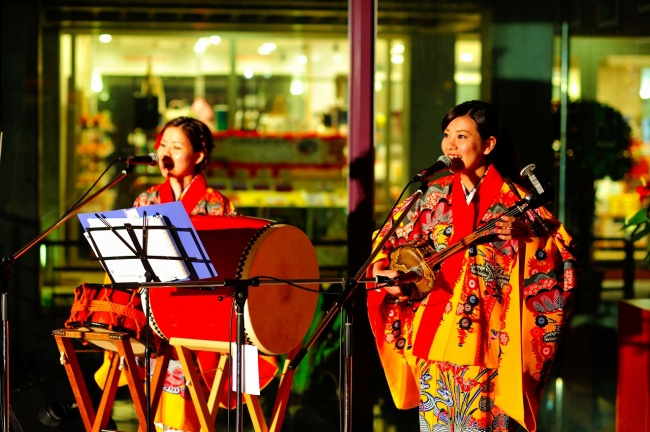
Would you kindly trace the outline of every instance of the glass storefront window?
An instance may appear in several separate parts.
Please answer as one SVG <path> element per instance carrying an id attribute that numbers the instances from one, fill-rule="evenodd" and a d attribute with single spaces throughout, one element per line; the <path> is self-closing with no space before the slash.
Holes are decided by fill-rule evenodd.
<path id="1" fill-rule="evenodd" d="M 159 128 L 172 118 L 185 115 L 199 118 L 212 128 L 215 141 L 211 164 L 205 171 L 209 183 L 229 197 L 243 214 L 268 217 L 268 209 L 303 208 L 307 211 L 302 228 L 308 231 L 320 223 L 314 209 L 331 209 L 344 212 L 347 205 L 347 161 L 349 44 L 346 36 L 326 37 L 237 32 L 223 33 L 164 33 L 120 34 L 61 34 L 60 39 L 61 130 L 60 135 L 61 172 L 60 194 L 62 205 L 69 207 L 118 157 L 152 153 Z M 404 133 L 405 79 L 408 54 L 408 40 L 392 36 L 377 39 L 376 71 L 377 129 L 376 174 L 378 205 L 392 204 L 405 183 L 403 157 L 408 142 Z M 162 182 L 158 168 L 139 165 L 131 176 L 105 193 L 84 212 L 130 207 L 135 196 L 148 187 Z M 326 238 L 344 241 L 346 234 L 344 226 L 333 222 Z M 87 260 L 87 250 L 69 256 L 58 265 L 80 265 Z M 82 243 L 78 224 L 70 222 L 65 238 Z M 99 186 L 106 184 L 122 167 L 117 164 L 100 181 Z M 56 277 L 47 277 L 47 284 L 59 284 Z M 337 264 L 345 267 L 345 253 Z M 83 275 L 84 281 L 95 281 Z"/>
<path id="2" fill-rule="evenodd" d="M 481 69 L 481 56 L 482 44 L 479 35 L 463 35 L 456 40 L 455 49 L 455 71 L 454 78 L 456 85 L 456 103 L 461 103 L 470 100 L 481 100 L 481 84 L 482 80 Z"/>
<path id="3" fill-rule="evenodd" d="M 404 186 L 404 144 L 403 125 L 405 100 L 404 89 L 405 60 L 408 54 L 405 40 L 400 38 L 377 40 L 376 52 L 375 96 L 376 100 L 375 112 L 376 118 L 376 131 L 375 180 L 377 185 L 376 202 L 380 208 L 392 205 Z"/>
<path id="4" fill-rule="evenodd" d="M 644 69 L 650 67 L 650 44 L 646 39 L 615 37 L 571 37 L 568 91 L 569 101 L 575 104 L 588 103 L 619 113 L 630 128 L 630 139 L 629 154 L 633 167 L 622 179 L 613 180 L 608 177 L 597 179 L 595 186 L 596 199 L 593 235 L 597 238 L 621 238 L 624 234 L 621 229 L 625 220 L 639 210 L 640 203 L 635 188 L 644 181 L 650 180 L 650 172 L 648 168 L 650 160 L 650 141 L 644 131 L 644 127 L 648 122 L 648 99 L 644 99 L 643 86 Z M 554 105 L 559 103 L 560 85 L 559 47 L 556 52 L 553 82 Z M 622 259 L 622 252 L 599 250 L 599 246 L 607 246 L 597 241 L 594 253 L 595 259 Z M 594 119 L 593 130 L 600 130 L 604 125 Z M 643 259 L 645 254 L 637 250 L 637 259 Z M 601 140 L 593 145 L 603 146 L 607 144 Z M 637 246 L 641 247 L 646 238 L 637 242 Z"/>

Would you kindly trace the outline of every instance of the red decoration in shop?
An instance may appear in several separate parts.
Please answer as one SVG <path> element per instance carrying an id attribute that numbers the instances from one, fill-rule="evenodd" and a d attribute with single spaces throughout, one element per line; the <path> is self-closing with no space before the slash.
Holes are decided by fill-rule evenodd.
<path id="1" fill-rule="evenodd" d="M 643 184 L 645 185 L 641 185 L 637 186 L 636 191 L 639 195 L 640 202 L 644 202 L 647 197 L 650 196 L 650 184 Z"/>
<path id="2" fill-rule="evenodd" d="M 296 140 L 310 138 L 318 138 L 324 141 L 329 141 L 347 138 L 345 136 L 340 134 L 324 135 L 320 135 L 315 132 L 293 132 L 275 133 L 273 132 L 261 133 L 257 131 L 250 131 L 229 129 L 225 131 L 218 131 L 213 133 L 214 139 L 223 139 L 235 137 L 236 138 L 270 138 L 290 140 Z"/>
<path id="3" fill-rule="evenodd" d="M 229 177 L 233 177 L 234 171 L 238 169 L 247 170 L 252 177 L 256 176 L 258 170 L 265 169 L 270 169 L 272 177 L 277 177 L 280 171 L 296 169 L 321 171 L 336 170 L 341 169 L 345 164 L 303 164 L 281 163 L 274 164 L 253 162 L 249 163 L 241 162 L 228 162 L 212 161 L 208 166 L 208 170 L 213 169 L 223 169 L 227 171 Z"/>

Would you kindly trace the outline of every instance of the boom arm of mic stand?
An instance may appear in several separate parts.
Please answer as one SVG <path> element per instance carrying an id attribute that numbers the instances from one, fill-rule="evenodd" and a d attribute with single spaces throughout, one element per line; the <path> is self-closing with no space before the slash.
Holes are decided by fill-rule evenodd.
<path id="1" fill-rule="evenodd" d="M 130 174 L 132 172 L 132 168 L 129 164 L 120 174 L 108 184 L 89 197 L 84 201 L 80 203 L 71 209 L 54 224 L 14 254 L 3 258 L 0 267 L 0 271 L 3 271 L 11 264 L 26 252 L 46 237 L 53 231 L 79 212 L 84 207 L 91 202 L 105 191 L 113 186 Z"/>
<path id="2" fill-rule="evenodd" d="M 379 243 L 354 277 L 346 280 L 345 286 L 343 291 L 338 297 L 321 321 L 319 325 L 310 338 L 292 360 L 287 368 L 290 370 L 295 370 L 315 342 L 336 314 L 349 299 L 357 285 L 359 280 L 365 272 L 367 268 L 382 249 L 386 242 L 394 232 L 415 204 L 424 193 L 426 189 L 427 185 L 423 182 L 421 186 L 412 196 L 412 198 L 400 215 L 393 223 L 389 230 Z"/>
<path id="3" fill-rule="evenodd" d="M 106 190 L 113 186 L 130 174 L 133 170 L 132 166 L 127 163 L 127 167 L 115 179 L 82 202 L 72 208 L 55 223 L 26 245 L 12 255 L 0 258 L 0 306 L 2 318 L 2 346 L 3 368 L 0 389 L 0 430 L 9 431 L 10 424 L 9 377 L 9 335 L 8 302 L 9 282 L 11 278 L 10 266 L 18 259 L 52 232 L 76 214 L 84 207 L 91 202 Z"/>

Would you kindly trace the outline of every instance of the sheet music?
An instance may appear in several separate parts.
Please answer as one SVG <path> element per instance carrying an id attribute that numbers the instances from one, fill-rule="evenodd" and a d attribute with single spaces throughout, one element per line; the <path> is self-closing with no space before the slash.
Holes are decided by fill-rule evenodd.
<path id="1" fill-rule="evenodd" d="M 107 260 L 103 262 L 105 270 L 111 274 L 115 282 L 146 282 L 145 269 L 140 259 L 111 230 L 93 230 L 84 234 L 97 256 L 105 258 L 112 257 L 133 257 L 133 258 L 114 260 Z M 169 230 L 164 229 L 147 229 L 147 235 L 148 239 L 147 256 L 181 257 Z M 186 279 L 190 274 L 184 262 L 180 260 L 156 259 L 148 259 L 155 274 L 162 282 Z M 143 239 L 142 218 L 108 218 L 104 220 L 112 227 L 123 227 L 127 223 L 133 226 L 135 235 L 140 247 L 143 247 Z M 146 217 L 148 227 L 160 227 L 165 226 L 164 219 L 160 216 Z M 131 248 L 135 249 L 131 238 L 126 229 L 118 229 L 117 232 Z M 105 224 L 98 218 L 88 218 L 88 224 L 90 228 L 106 228 Z M 99 254 L 90 239 L 90 234 L 99 249 Z"/>

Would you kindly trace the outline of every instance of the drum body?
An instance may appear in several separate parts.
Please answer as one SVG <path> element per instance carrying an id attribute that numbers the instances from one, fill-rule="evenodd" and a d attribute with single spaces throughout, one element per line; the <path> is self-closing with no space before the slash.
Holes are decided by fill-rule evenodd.
<path id="1" fill-rule="evenodd" d="M 299 229 L 288 225 L 278 224 L 268 220 L 242 216 L 201 216 L 192 218 L 193 224 L 218 274 L 216 281 L 248 279 L 259 276 L 270 276 L 280 279 L 317 279 L 319 275 L 317 258 L 309 238 Z M 217 341 L 236 341 L 235 306 L 233 300 L 234 287 L 220 287 L 213 291 L 171 287 L 150 289 L 151 326 L 158 335 L 167 340 L 173 337 Z M 273 284 L 249 287 L 244 316 L 246 336 L 261 352 L 272 355 L 286 353 L 300 345 L 312 322 L 315 313 L 319 284 L 304 285 L 306 291 L 287 284 Z"/>
<path id="2" fill-rule="evenodd" d="M 152 332 L 146 324 L 146 319 L 139 294 L 135 290 L 99 288 L 84 284 L 75 289 L 75 300 L 72 306 L 70 318 L 65 322 L 65 327 L 81 331 L 89 331 L 110 333 L 121 332 L 129 334 L 133 351 L 136 356 L 142 356 L 145 352 L 147 333 L 149 332 L 150 353 L 154 355 L 159 353 L 163 345 L 161 338 Z M 89 342 L 106 350 L 117 351 L 116 345 L 110 341 L 89 340 Z"/>

